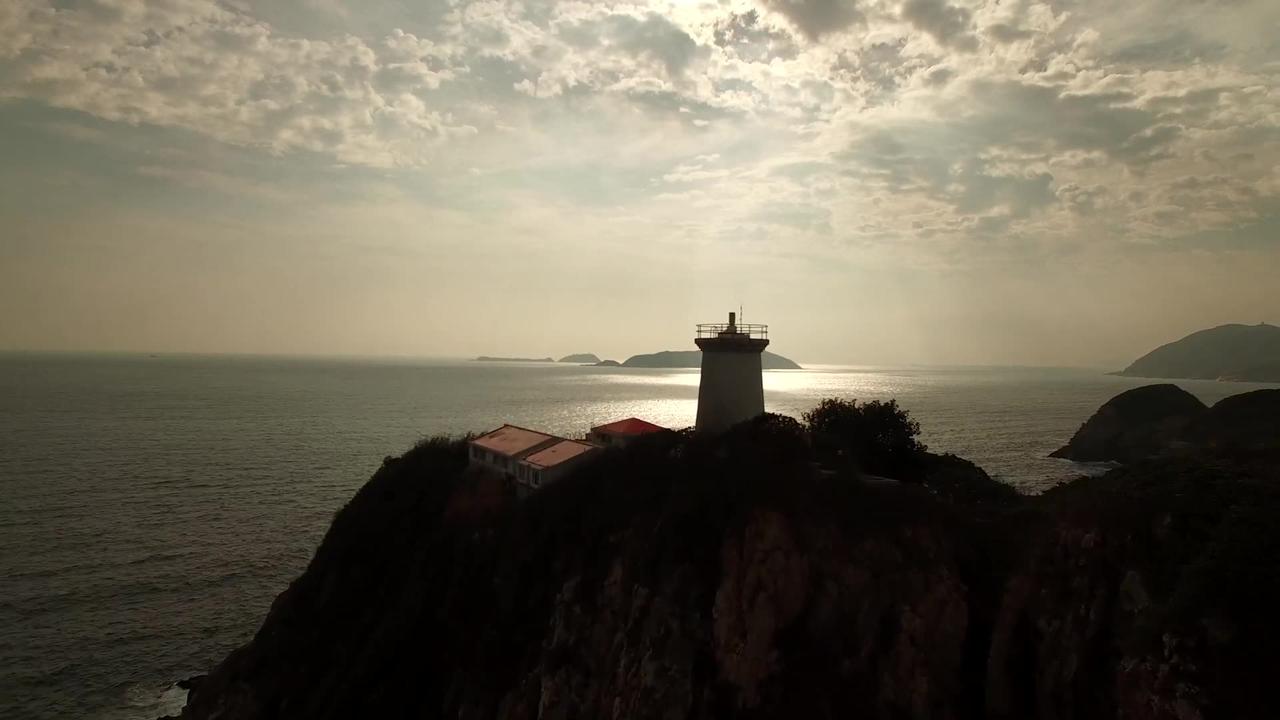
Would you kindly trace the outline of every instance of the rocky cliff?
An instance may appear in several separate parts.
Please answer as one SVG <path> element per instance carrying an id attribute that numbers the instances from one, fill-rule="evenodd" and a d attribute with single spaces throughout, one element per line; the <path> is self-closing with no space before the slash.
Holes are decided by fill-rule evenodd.
<path id="1" fill-rule="evenodd" d="M 1206 406 L 1192 394 L 1172 384 L 1147 385 L 1122 392 L 1105 403 L 1085 422 L 1065 446 L 1050 455 L 1080 461 L 1134 461 L 1162 452 L 1182 436 L 1189 425 L 1206 411 Z"/>
<path id="2" fill-rule="evenodd" d="M 1065 446 L 1050 455 L 1080 461 L 1107 461 L 1130 462 L 1158 455 L 1175 454 L 1194 454 L 1222 450 L 1241 451 L 1280 447 L 1280 389 L 1252 391 L 1224 398 L 1208 409 L 1191 394 L 1174 385 L 1164 384 L 1140 387 L 1122 393 L 1111 399 L 1086 421 Z"/>
<path id="3" fill-rule="evenodd" d="M 1265 515 L 1277 508 L 1273 458 L 1136 467 L 1027 500 L 982 490 L 983 480 L 955 458 L 934 463 L 949 479 L 921 485 L 866 484 L 814 469 L 804 436 L 787 423 L 767 417 L 716 439 L 675 434 L 602 454 L 597 463 L 517 504 L 488 480 L 467 474 L 464 445 L 442 440 L 427 442 L 385 464 L 338 516 L 306 572 L 278 598 L 254 640 L 225 659 L 192 693 L 183 718 L 344 718 L 357 717 L 578 718 L 868 717 L 881 718 L 1264 718 L 1280 710 L 1263 681 L 1280 669 L 1269 647 L 1280 544 Z"/>
<path id="4" fill-rule="evenodd" d="M 1186 435 L 1187 440 L 1198 445 L 1219 448 L 1247 449 L 1280 445 L 1280 389 L 1266 389 L 1230 396 L 1217 402 L 1188 428 Z"/>

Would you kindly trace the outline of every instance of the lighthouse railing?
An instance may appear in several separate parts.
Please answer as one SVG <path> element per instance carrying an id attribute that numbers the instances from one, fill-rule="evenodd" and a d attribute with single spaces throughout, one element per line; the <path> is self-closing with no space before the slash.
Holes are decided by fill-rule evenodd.
<path id="1" fill-rule="evenodd" d="M 755 339 L 768 339 L 768 326 L 763 324 L 740 324 L 717 323 L 715 324 L 700 324 L 696 325 L 698 338 L 714 338 L 732 334 Z"/>

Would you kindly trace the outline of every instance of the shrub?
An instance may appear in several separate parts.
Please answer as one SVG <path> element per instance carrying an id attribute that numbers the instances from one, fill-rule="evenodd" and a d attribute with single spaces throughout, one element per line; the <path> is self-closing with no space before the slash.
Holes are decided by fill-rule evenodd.
<path id="1" fill-rule="evenodd" d="M 905 480 L 920 481 L 923 475 L 926 446 L 918 441 L 919 424 L 893 400 L 863 402 L 834 398 L 824 400 L 814 409 L 804 414 L 803 418 L 819 461 L 837 470 L 853 470 Z"/>

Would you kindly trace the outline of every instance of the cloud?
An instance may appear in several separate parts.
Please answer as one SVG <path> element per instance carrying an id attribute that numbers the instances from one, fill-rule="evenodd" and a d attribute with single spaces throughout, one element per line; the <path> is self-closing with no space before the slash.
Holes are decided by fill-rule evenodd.
<path id="1" fill-rule="evenodd" d="M 625 15 L 613 15 L 608 17 L 605 24 L 607 34 L 617 46 L 634 55 L 651 57 L 661 62 L 670 76 L 680 76 L 698 52 L 698 45 L 688 34 L 668 20 L 655 13 L 650 13 L 641 18 Z"/>
<path id="2" fill-rule="evenodd" d="M 475 131 L 431 102 L 431 92 L 462 71 L 432 44 L 399 30 L 372 44 L 354 37 L 320 40 L 282 38 L 261 22 L 212 2 L 152 2 L 113 0 L 54 10 L 30 0 L 18 0 L 17 10 L 11 6 L 2 22 L 26 28 L 19 41 L 5 45 L 4 54 L 11 59 L 0 76 L 0 97 L 39 99 L 53 106 L 83 111 L 108 120 L 185 128 L 233 144 L 267 148 L 272 152 L 306 151 L 327 153 L 344 162 L 386 166 L 420 161 L 434 145 Z"/>
<path id="3" fill-rule="evenodd" d="M 984 28 L 984 32 L 996 40 L 1002 43 L 1010 43 L 1028 39 L 1034 36 L 1033 32 L 1001 22 L 1002 23 L 994 23 Z"/>
<path id="4" fill-rule="evenodd" d="M 1063 87 L 1016 81 L 977 81 L 970 86 L 963 108 L 954 107 L 956 123 L 977 141 L 990 145 L 1000 144 L 1034 152 L 1048 152 L 1070 150 L 1096 150 L 1127 164 L 1144 164 L 1158 158 L 1178 133 L 1176 126 L 1162 125 L 1158 114 L 1136 106 L 1136 96 L 1126 92 L 1073 92 Z"/>
<path id="5" fill-rule="evenodd" d="M 976 39 L 970 32 L 971 13 L 968 9 L 951 5 L 942 0 L 907 0 L 902 7 L 902 17 L 916 27 L 932 36 L 936 41 L 945 46 L 967 51 L 975 50 L 978 44 Z"/>
<path id="6" fill-rule="evenodd" d="M 783 226 L 802 231 L 809 231 L 826 234 L 831 232 L 831 212 L 828 208 L 814 204 L 779 202 L 767 202 L 751 213 L 750 218 L 757 222 Z"/>
<path id="7" fill-rule="evenodd" d="M 917 194 L 946 205 L 953 215 L 973 221 L 978 217 L 996 211 L 1003 217 L 1023 218 L 1055 201 L 1050 173 L 1001 164 L 993 159 L 990 145 L 968 145 L 968 138 L 953 128 L 925 125 L 906 128 L 881 128 L 864 135 L 852 149 L 838 156 L 850 174 L 895 195 Z"/>
<path id="8" fill-rule="evenodd" d="M 852 0 L 763 0 L 765 7 L 783 15 L 810 39 L 817 39 L 827 34 L 845 29 L 863 20 L 864 16 Z"/>
<path id="9" fill-rule="evenodd" d="M 1177 229 L 1164 208 L 1186 208 L 1196 227 L 1221 225 L 1230 213 L 1251 214 L 1277 194 L 1277 50 L 1260 30 L 1277 11 L 1264 2 L 1243 0 L 1213 12 L 1197 3 L 1139 4 L 1123 11 L 1100 0 L 1074 2 L 759 0 L 690 4 L 638 0 L 609 5 L 571 0 L 459 0 L 416 13 L 394 4 L 332 5 L 322 15 L 351 23 L 307 22 L 305 1 L 262 8 L 200 0 L 106 0 L 69 6 L 18 0 L 0 6 L 0 97 L 40 102 L 121 123 L 169 126 L 234 145 L 380 168 L 414 168 L 441 185 L 453 174 L 531 183 L 551 202 L 623 203 L 637 213 L 679 188 L 707 238 L 748 223 L 784 244 L 798 225 L 752 219 L 745 204 L 789 209 L 760 215 L 784 219 L 797 208 L 816 208 L 833 235 L 886 243 L 923 236 L 963 239 L 1003 231 L 1035 243 L 1064 243 L 1096 230 L 1150 237 Z M 472 206 L 491 206 L 505 186 L 475 186 Z M 1223 177 L 1215 186 L 1177 185 L 1186 177 Z M 681 208 L 663 206 L 677 222 Z M 695 157 L 718 154 L 715 164 Z"/>
<path id="10" fill-rule="evenodd" d="M 731 12 L 713 23 L 712 43 L 736 57 L 749 62 L 769 62 L 772 58 L 793 59 L 800 51 L 791 34 L 779 28 L 769 26 L 754 8 L 746 12 Z"/>
<path id="11" fill-rule="evenodd" d="M 1108 0 L 628 0 L 456 0 L 422 3 L 340 0 L 10 0 L 0 3 L 0 129 L 14 162 L 0 164 L 0 201 L 33 240 L 98 236 L 103 217 L 133 216 L 162 249 L 187 228 L 206 233 L 235 215 L 236 238 L 296 242 L 299 268 L 322 275 L 322 295 L 340 273 L 369 317 L 446 302 L 493 308 L 492 323 L 506 334 L 534 331 L 509 324 L 511 299 L 540 298 L 540 310 L 557 313 L 591 288 L 642 314 L 682 313 L 695 298 L 760 294 L 776 307 L 829 304 L 866 309 L 858 323 L 884 319 L 881 336 L 855 333 L 869 352 L 900 341 L 902 327 L 936 328 L 939 348 L 998 326 L 989 314 L 1037 291 L 1054 296 L 1040 310 L 1067 320 L 1114 315 L 1135 286 L 1166 288 L 1163 272 L 1187 279 L 1170 297 L 1186 309 L 1275 306 L 1265 272 L 1275 266 L 1280 190 L 1280 50 L 1274 36 L 1280 5 L 1273 0 L 1112 2 Z M 84 234 L 39 230 L 46 206 L 85 212 Z M 39 283 L 70 297 L 78 287 L 50 261 Z M 1241 269 L 1246 279 L 1198 291 L 1211 267 Z M 183 276 L 202 271 L 175 253 L 174 284 L 219 286 Z M 131 224 L 109 223 L 122 246 L 136 247 Z M 396 257 L 374 274 L 362 263 L 373 255 Z M 983 319 L 962 328 L 938 308 Z M 323 249 L 336 267 L 318 272 L 314 249 Z M 1070 263 L 1073 276 L 1056 288 L 1054 270 Z M 457 343 L 414 351 L 471 352 Z M 1129 329 L 1150 327 L 1151 313 L 1133 317 Z M 334 328 L 326 318 L 295 324 Z"/>
<path id="12" fill-rule="evenodd" d="M 297 202 L 301 197 L 282 187 L 218 171 L 201 168 L 187 167 L 176 167 L 168 165 L 144 165 L 135 169 L 139 175 L 169 183 L 177 183 L 194 190 L 232 195 L 248 199 L 281 203 Z"/>

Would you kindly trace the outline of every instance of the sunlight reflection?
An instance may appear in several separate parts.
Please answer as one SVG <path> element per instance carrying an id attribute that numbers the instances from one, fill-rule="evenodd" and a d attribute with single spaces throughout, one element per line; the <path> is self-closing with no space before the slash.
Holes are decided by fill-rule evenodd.
<path id="1" fill-rule="evenodd" d="M 639 372 L 615 373 L 598 376 L 602 382 L 651 386 L 698 387 L 700 377 L 698 369 L 666 370 L 662 369 L 649 372 Z"/>
<path id="2" fill-rule="evenodd" d="M 887 397 L 908 387 L 919 387 L 917 379 L 888 374 L 871 369 L 833 368 L 797 370 L 768 370 L 763 372 L 763 387 L 767 394 L 789 394 L 809 397 L 848 396 Z M 676 370 L 660 370 L 603 374 L 592 379 L 601 383 L 634 385 L 651 387 L 698 388 L 700 377 L 698 369 Z"/>

